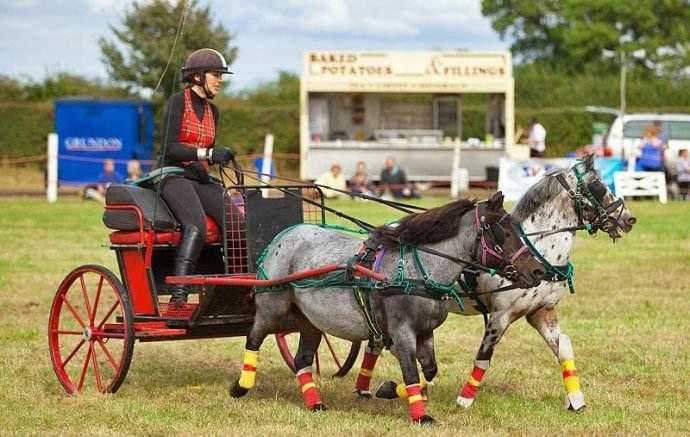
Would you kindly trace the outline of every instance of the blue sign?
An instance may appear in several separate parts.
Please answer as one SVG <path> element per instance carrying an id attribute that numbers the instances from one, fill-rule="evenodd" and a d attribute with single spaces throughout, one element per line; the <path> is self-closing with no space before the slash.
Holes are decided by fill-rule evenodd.
<path id="1" fill-rule="evenodd" d="M 127 175 L 127 161 L 135 159 L 141 161 L 143 171 L 148 170 L 153 150 L 153 116 L 151 103 L 140 101 L 112 101 L 63 99 L 55 102 L 55 129 L 58 136 L 58 183 L 81 185 L 97 182 L 102 174 L 105 160 L 114 160 L 116 173 Z"/>

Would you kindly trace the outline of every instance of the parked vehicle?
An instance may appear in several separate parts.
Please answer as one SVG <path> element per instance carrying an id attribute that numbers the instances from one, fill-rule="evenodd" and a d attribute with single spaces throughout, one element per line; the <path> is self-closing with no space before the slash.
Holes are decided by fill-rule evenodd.
<path id="1" fill-rule="evenodd" d="M 617 116 L 609 129 L 604 142 L 605 146 L 611 149 L 613 156 L 626 158 L 639 155 L 639 150 L 645 128 L 655 122 L 660 121 L 668 136 L 668 147 L 665 153 L 666 162 L 675 162 L 679 149 L 690 149 L 690 114 L 670 113 L 639 113 L 622 115 Z"/>

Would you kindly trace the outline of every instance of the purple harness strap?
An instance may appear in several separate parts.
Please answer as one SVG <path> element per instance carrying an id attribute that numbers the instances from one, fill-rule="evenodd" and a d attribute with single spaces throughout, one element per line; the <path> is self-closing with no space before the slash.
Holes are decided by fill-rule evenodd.
<path id="1" fill-rule="evenodd" d="M 379 273 L 382 262 L 383 257 L 387 251 L 387 247 L 383 247 L 376 255 L 375 261 L 373 267 L 373 271 L 377 273 Z"/>
<path id="2" fill-rule="evenodd" d="M 487 266 L 487 253 L 501 261 L 503 260 L 502 256 L 488 245 L 486 242 L 480 221 L 479 214 L 479 208 L 475 208 L 475 221 L 477 228 L 480 232 L 480 242 L 482 250 L 482 254 L 481 257 L 483 265 Z M 520 251 L 516 252 L 516 256 L 525 248 L 523 247 Z M 510 260 L 515 259 L 515 256 Z"/>

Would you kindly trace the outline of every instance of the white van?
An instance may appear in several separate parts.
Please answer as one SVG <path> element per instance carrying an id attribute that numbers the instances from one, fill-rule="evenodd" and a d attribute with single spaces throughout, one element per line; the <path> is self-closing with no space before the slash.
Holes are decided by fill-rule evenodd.
<path id="1" fill-rule="evenodd" d="M 668 148 L 665 153 L 666 163 L 676 161 L 679 149 L 690 149 L 690 114 L 664 113 L 639 113 L 637 114 L 627 114 L 623 116 L 618 116 L 610 127 L 605 140 L 605 145 L 612 150 L 613 156 L 627 158 L 638 155 L 641 142 L 645 128 L 657 121 L 661 121 L 664 128 L 668 134 Z"/>

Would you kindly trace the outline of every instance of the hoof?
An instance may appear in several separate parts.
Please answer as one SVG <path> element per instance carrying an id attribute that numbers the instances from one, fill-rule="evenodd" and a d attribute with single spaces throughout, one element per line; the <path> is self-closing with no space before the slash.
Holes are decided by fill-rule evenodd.
<path id="1" fill-rule="evenodd" d="M 397 384 L 393 381 L 385 381 L 380 384 L 375 393 L 375 396 L 380 399 L 397 399 L 398 397 L 396 389 Z"/>
<path id="2" fill-rule="evenodd" d="M 436 421 L 434 418 L 428 415 L 423 415 L 418 419 L 413 421 L 415 424 L 428 426 L 433 425 Z"/>
<path id="3" fill-rule="evenodd" d="M 363 399 L 371 399 L 372 397 L 371 391 L 367 390 L 363 390 L 357 389 L 353 392 L 357 395 L 358 398 Z"/>
<path id="4" fill-rule="evenodd" d="M 327 411 L 328 409 L 325 405 L 321 403 L 316 403 L 311 409 L 310 407 L 310 411 L 315 412 L 323 411 Z"/>
<path id="5" fill-rule="evenodd" d="M 239 381 L 236 381 L 230 389 L 230 393 L 231 397 L 235 398 L 239 398 L 242 397 L 248 393 L 249 389 L 244 388 L 239 385 Z"/>
<path id="6" fill-rule="evenodd" d="M 580 412 L 584 410 L 586 406 L 583 393 L 578 391 L 579 392 L 572 393 L 567 395 L 565 401 L 566 408 L 571 411 L 576 412 Z"/>
<path id="7" fill-rule="evenodd" d="M 457 405 L 458 405 L 466 409 L 470 408 L 474 402 L 475 398 L 467 398 L 460 396 L 458 396 L 456 400 Z"/>

